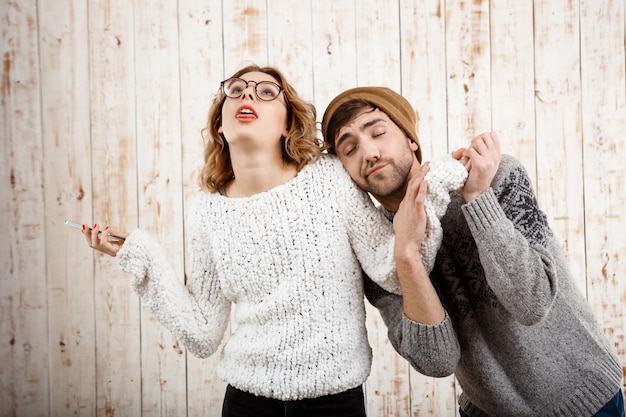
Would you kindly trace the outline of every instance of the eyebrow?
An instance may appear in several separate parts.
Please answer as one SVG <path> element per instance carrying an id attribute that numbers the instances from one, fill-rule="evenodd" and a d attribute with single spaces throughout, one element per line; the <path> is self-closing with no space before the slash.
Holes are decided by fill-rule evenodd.
<path id="1" fill-rule="evenodd" d="M 371 120 L 360 126 L 359 130 L 362 131 L 380 122 L 386 122 L 385 119 L 381 118 L 377 118 Z M 337 139 L 335 143 L 335 148 L 338 148 L 341 144 L 343 142 L 352 136 L 351 132 L 346 132 Z"/>

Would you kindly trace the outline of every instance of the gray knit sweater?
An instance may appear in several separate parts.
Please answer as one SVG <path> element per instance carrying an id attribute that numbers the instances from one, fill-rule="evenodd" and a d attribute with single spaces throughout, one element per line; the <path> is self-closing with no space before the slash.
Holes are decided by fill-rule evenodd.
<path id="1" fill-rule="evenodd" d="M 218 349 L 228 323 L 232 306 L 236 324 L 222 352 L 217 374 L 231 385 L 254 394 L 284 400 L 291 400 L 321 396 L 340 392 L 362 384 L 370 373 L 371 349 L 367 339 L 361 267 L 387 290 L 400 294 L 393 258 L 393 227 L 376 208 L 367 194 L 358 189 L 335 157 L 324 155 L 315 163 L 309 164 L 293 179 L 266 192 L 245 198 L 229 198 L 216 193 L 201 193 L 189 213 L 186 228 L 188 234 L 190 262 L 187 287 L 175 274 L 158 243 L 142 230 L 132 231 L 117 256 L 120 267 L 132 275 L 132 285 L 145 305 L 166 328 L 196 356 L 207 357 Z"/>
<path id="2" fill-rule="evenodd" d="M 445 338 L 432 337 L 435 328 L 413 322 L 402 314 L 401 297 L 386 292 L 370 282 L 366 287 L 366 296 L 378 308 L 388 326 L 391 343 L 418 371 L 431 376 L 446 375 L 450 369 L 446 367 L 458 360 L 455 372 L 463 391 L 459 401 L 461 408 L 471 416 L 509 416 L 513 417 L 560 416 L 591 416 L 613 397 L 621 387 L 622 369 L 619 359 L 598 324 L 590 307 L 573 282 L 563 253 L 538 206 L 527 174 L 519 162 L 504 154 L 491 188 L 466 205 L 460 192 L 453 193 L 446 215 L 442 218 L 443 240 L 431 278 L 448 313 L 446 320 L 439 326 L 439 334 L 449 336 Z"/>

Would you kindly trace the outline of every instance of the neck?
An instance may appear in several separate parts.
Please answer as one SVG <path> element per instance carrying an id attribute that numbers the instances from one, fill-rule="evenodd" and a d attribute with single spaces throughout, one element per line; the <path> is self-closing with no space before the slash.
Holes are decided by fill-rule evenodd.
<path id="1" fill-rule="evenodd" d="M 373 197 L 387 210 L 394 213 L 398 211 L 398 209 L 406 190 L 406 186 L 403 186 L 402 189 L 398 189 L 397 196 L 395 192 L 393 195 L 382 196 L 378 196 L 374 195 Z"/>
<path id="2" fill-rule="evenodd" d="M 231 197 L 247 197 L 264 192 L 289 181 L 297 175 L 297 170 L 295 165 L 289 164 L 282 160 L 282 156 L 254 155 L 250 155 L 235 157 L 231 156 L 231 162 L 233 167 L 234 179 L 227 185 L 226 190 L 227 195 Z"/>

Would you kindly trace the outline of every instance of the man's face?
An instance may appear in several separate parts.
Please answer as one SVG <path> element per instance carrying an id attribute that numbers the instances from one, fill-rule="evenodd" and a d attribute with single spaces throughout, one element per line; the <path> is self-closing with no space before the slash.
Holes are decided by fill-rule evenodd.
<path id="1" fill-rule="evenodd" d="M 414 153 L 417 147 L 393 121 L 385 113 L 378 109 L 367 108 L 362 110 L 338 131 L 335 141 L 335 147 L 336 153 L 346 170 L 358 186 L 371 194 L 384 205 L 387 199 L 402 199 L 405 191 L 411 169 L 414 163 L 419 164 Z"/>

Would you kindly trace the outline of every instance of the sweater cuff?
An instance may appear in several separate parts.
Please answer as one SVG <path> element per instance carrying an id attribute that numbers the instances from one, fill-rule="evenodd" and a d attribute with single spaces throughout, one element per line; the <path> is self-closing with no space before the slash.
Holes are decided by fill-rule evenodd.
<path id="1" fill-rule="evenodd" d="M 499 204 L 494 192 L 492 188 L 490 188 L 468 203 L 462 206 L 462 210 L 473 235 L 477 236 L 481 234 L 486 230 L 491 229 L 494 224 L 506 219 L 506 215 Z"/>
<path id="2" fill-rule="evenodd" d="M 402 321 L 403 335 L 401 350 L 403 355 L 418 372 L 428 376 L 437 377 L 444 377 L 453 374 L 460 357 L 460 349 L 452 323 L 451 319 L 446 311 L 446 316 L 442 322 L 435 325 L 424 324 L 416 322 L 403 315 Z"/>
<path id="3" fill-rule="evenodd" d="M 411 344 L 416 344 L 423 343 L 424 339 L 429 342 L 445 343 L 440 347 L 445 348 L 451 336 L 455 339 L 455 335 L 451 320 L 446 310 L 444 320 L 437 324 L 427 324 L 416 322 L 409 318 L 403 313 L 403 326 L 404 334 L 410 334 Z"/>
<path id="4" fill-rule="evenodd" d="M 160 251 L 158 246 L 152 239 L 147 232 L 137 229 L 129 234 L 116 256 L 117 262 L 121 270 L 132 275 L 131 282 L 131 286 L 140 296 L 143 293 L 146 285 L 148 270 L 150 264 L 151 256 Z"/>

